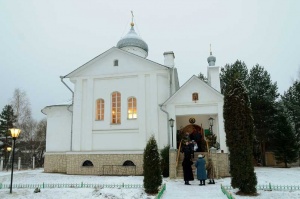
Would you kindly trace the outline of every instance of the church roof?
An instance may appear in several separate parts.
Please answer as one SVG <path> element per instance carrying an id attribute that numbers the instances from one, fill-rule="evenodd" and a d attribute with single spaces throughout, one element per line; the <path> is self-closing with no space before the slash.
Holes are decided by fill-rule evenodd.
<path id="1" fill-rule="evenodd" d="M 101 58 L 115 50 L 117 50 L 127 54 L 131 56 L 135 56 L 136 58 L 144 60 L 148 62 L 150 62 L 158 66 L 170 69 L 170 67 L 166 66 L 161 64 L 148 59 L 144 58 L 132 53 L 125 50 L 120 49 L 115 47 L 113 47 L 95 57 L 89 61 L 79 67 L 67 74 L 68 75 L 62 76 L 65 78 L 69 78 L 76 74 L 78 72 L 85 69 L 89 64 L 90 63 L 98 59 L 102 59 Z"/>
<path id="2" fill-rule="evenodd" d="M 196 76 L 194 74 L 190 79 L 185 82 L 176 92 L 165 101 L 162 105 L 167 105 L 172 99 L 176 98 L 176 96 L 180 95 L 180 92 L 186 88 L 184 87 L 186 87 L 193 81 L 197 81 L 202 85 L 208 88 L 210 89 L 208 90 L 212 90 L 210 91 L 216 95 L 214 96 L 217 96 L 221 98 L 225 97 L 218 91 L 205 82 Z"/>
<path id="3" fill-rule="evenodd" d="M 209 66 L 215 66 L 216 58 L 216 57 L 212 55 L 211 46 L 210 44 L 210 55 L 207 59 Z"/>
<path id="4" fill-rule="evenodd" d="M 148 46 L 146 42 L 135 32 L 133 25 L 131 25 L 131 28 L 129 32 L 117 43 L 117 47 L 119 48 L 128 47 L 138 47 L 144 50 L 148 53 Z"/>
<path id="5" fill-rule="evenodd" d="M 51 105 L 44 107 L 41 111 L 44 115 L 48 115 L 44 112 L 48 109 L 54 107 L 69 107 L 73 106 L 72 101 L 67 101 L 69 102 L 63 102 L 65 103 Z"/>

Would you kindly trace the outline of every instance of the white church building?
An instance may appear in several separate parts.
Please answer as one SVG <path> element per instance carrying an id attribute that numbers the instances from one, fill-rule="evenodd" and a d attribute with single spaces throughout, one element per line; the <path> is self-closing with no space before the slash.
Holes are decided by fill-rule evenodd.
<path id="1" fill-rule="evenodd" d="M 206 139 L 205 135 L 209 129 L 217 136 L 218 149 L 217 153 L 227 154 L 228 150 L 226 146 L 223 118 L 223 96 L 220 91 L 219 67 L 215 65 L 216 58 L 211 53 L 208 59 L 207 74 L 208 82 L 203 82 L 198 76 L 193 76 L 180 87 L 175 62 L 175 56 L 172 51 L 163 53 L 165 63 L 161 64 L 147 59 L 148 51 L 148 46 L 134 30 L 134 25 L 132 22 L 130 30 L 116 45 L 61 78 L 61 80 L 72 93 L 72 103 L 46 106 L 42 111 L 47 117 L 46 149 L 44 167 L 45 172 L 56 172 L 70 174 L 115 175 L 129 174 L 134 175 L 143 175 L 143 152 L 150 136 L 154 135 L 160 150 L 170 144 L 170 175 L 177 177 L 174 165 L 178 159 L 176 150 L 179 146 L 182 137 L 196 132 L 202 134 L 202 141 Z M 66 77 L 74 84 L 74 91 L 64 83 Z M 204 144 L 201 151 L 208 152 L 208 145 Z M 174 119 L 174 127 L 170 127 L 169 119 Z M 209 118 L 214 120 L 213 126 L 209 126 Z"/>

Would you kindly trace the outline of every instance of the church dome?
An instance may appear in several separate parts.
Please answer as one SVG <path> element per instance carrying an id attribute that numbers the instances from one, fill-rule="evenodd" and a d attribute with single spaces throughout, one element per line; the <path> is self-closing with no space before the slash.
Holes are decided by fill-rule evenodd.
<path id="1" fill-rule="evenodd" d="M 210 53 L 210 55 L 207 59 L 207 60 L 209 64 L 209 66 L 214 66 L 216 61 L 216 57 L 211 54 L 213 53 Z"/>
<path id="2" fill-rule="evenodd" d="M 148 46 L 146 42 L 139 36 L 137 34 L 134 29 L 134 25 L 132 22 L 130 31 L 122 38 L 121 39 L 117 44 L 117 48 L 128 50 L 128 48 L 135 47 L 142 49 L 147 55 L 148 53 Z M 131 52 L 130 50 L 129 52 Z"/>

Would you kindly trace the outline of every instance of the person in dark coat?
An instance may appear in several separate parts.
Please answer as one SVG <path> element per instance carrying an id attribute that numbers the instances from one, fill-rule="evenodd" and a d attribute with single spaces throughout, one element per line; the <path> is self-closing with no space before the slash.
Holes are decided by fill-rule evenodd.
<path id="1" fill-rule="evenodd" d="M 194 179 L 192 168 L 193 162 L 190 158 L 184 157 L 184 159 L 182 163 L 184 177 L 185 185 L 190 185 L 189 181 L 193 181 Z"/>
<path id="2" fill-rule="evenodd" d="M 191 152 L 192 154 L 191 147 L 190 148 L 189 144 L 188 140 L 182 148 L 182 152 L 184 153 L 184 158 L 191 159 Z"/>
<path id="3" fill-rule="evenodd" d="M 200 132 L 198 131 L 196 131 L 195 134 L 194 138 L 195 136 L 195 140 L 198 146 L 197 152 L 201 152 L 202 150 L 201 145 L 201 141 L 202 137 Z"/>
<path id="4" fill-rule="evenodd" d="M 195 131 L 193 131 L 193 132 L 189 134 L 189 136 L 190 140 L 195 140 Z"/>
<path id="5" fill-rule="evenodd" d="M 202 154 L 201 154 L 199 155 L 198 156 L 198 160 L 196 161 L 195 166 L 197 169 L 197 178 L 200 182 L 199 186 L 205 186 L 205 180 L 207 179 L 206 170 L 206 162 Z"/>
<path id="6" fill-rule="evenodd" d="M 191 157 L 194 158 L 194 140 L 193 140 L 189 142 L 188 146 L 190 147 Z"/>
<path id="7" fill-rule="evenodd" d="M 211 158 L 209 156 L 208 161 L 208 163 L 206 167 L 207 171 L 207 178 L 209 179 L 209 183 L 207 184 L 215 184 L 214 179 L 215 174 L 214 169 L 213 163 Z"/>

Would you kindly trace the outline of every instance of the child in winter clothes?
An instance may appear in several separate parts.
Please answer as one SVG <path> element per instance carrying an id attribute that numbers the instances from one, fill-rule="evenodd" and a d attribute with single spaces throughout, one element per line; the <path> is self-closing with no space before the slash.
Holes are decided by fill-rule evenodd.
<path id="1" fill-rule="evenodd" d="M 215 175 L 213 163 L 211 158 L 208 158 L 208 163 L 206 167 L 207 171 L 207 176 L 209 180 L 209 183 L 207 184 L 215 184 L 214 179 L 214 173 Z"/>

